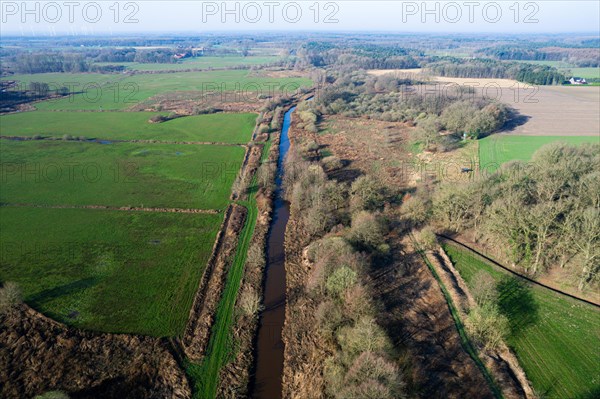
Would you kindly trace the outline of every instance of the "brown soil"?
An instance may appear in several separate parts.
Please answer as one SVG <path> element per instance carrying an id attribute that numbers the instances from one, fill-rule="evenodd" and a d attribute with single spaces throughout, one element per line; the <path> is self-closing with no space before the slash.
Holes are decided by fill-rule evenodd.
<path id="1" fill-rule="evenodd" d="M 100 334 L 73 329 L 49 319 L 24 304 L 5 316 L 0 317 L 0 396 L 7 398 L 28 398 L 52 390 L 66 391 L 72 398 L 113 398 L 117 399 L 132 398 L 191 398 L 191 391 L 184 372 L 180 368 L 168 342 L 164 339 L 128 335 Z"/>
<path id="2" fill-rule="evenodd" d="M 215 312 L 225 283 L 228 269 L 236 250 L 239 234 L 243 226 L 247 211 L 245 207 L 234 204 L 228 208 L 224 221 L 213 250 L 213 254 L 208 263 L 199 286 L 193 305 L 190 311 L 190 315 L 183 340 L 184 353 L 192 360 L 197 362 L 204 355 L 210 334 Z"/>

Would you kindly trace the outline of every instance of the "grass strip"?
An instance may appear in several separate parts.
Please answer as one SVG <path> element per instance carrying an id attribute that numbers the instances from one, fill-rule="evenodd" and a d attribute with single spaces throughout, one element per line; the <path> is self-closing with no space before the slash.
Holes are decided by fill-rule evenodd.
<path id="1" fill-rule="evenodd" d="M 193 385 L 193 399 L 211 399 L 216 397 L 219 375 L 221 368 L 226 365 L 232 354 L 235 346 L 230 335 L 237 296 L 241 285 L 249 246 L 255 229 L 258 212 L 255 195 L 257 191 L 257 178 L 255 174 L 248 190 L 248 200 L 235 202 L 247 209 L 247 215 L 245 223 L 239 238 L 238 246 L 234 260 L 229 271 L 225 287 L 215 316 L 215 320 L 205 356 L 202 362 L 198 364 L 187 361 L 184 365 Z M 270 147 L 270 139 L 263 148 L 261 159 L 264 159 Z"/>

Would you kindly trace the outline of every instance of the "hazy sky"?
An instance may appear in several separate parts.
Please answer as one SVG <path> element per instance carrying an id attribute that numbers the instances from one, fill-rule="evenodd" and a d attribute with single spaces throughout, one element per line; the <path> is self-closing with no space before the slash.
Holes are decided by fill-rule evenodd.
<path id="1" fill-rule="evenodd" d="M 548 33 L 557 32 L 583 32 L 598 33 L 600 29 L 600 1 L 468 1 L 318 1 L 169 1 L 145 0 L 116 2 L 112 1 L 7 1 L 1 0 L 2 34 L 37 36 L 68 33 L 75 35 L 133 32 L 200 33 L 210 31 L 284 30 L 345 31 L 444 32 L 496 32 L 509 33 L 532 32 Z"/>

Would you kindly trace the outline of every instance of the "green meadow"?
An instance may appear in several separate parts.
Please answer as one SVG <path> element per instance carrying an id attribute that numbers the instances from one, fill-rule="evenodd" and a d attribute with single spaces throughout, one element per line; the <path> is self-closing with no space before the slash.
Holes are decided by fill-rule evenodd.
<path id="1" fill-rule="evenodd" d="M 588 79 L 600 79 L 600 68 L 594 67 L 587 67 L 579 68 L 575 67 L 577 68 L 569 68 L 573 76 L 580 77 Z"/>
<path id="2" fill-rule="evenodd" d="M 497 134 L 488 136 L 478 141 L 479 149 L 479 159 L 480 169 L 492 172 L 498 168 L 501 164 L 514 160 L 525 161 L 529 161 L 535 152 L 544 145 L 555 142 L 563 142 L 574 145 L 582 145 L 586 143 L 600 143 L 600 138 L 592 136 L 522 136 Z"/>
<path id="3" fill-rule="evenodd" d="M 119 143 L 111 144 L 38 140 L 20 141 L 2 140 L 0 202 L 15 204 L 54 205 L 90 205 L 221 209 L 227 206 L 232 184 L 242 163 L 245 151 L 241 146 Z"/>
<path id="4" fill-rule="evenodd" d="M 99 66 L 118 65 L 125 66 L 127 70 L 148 71 L 169 71 L 193 69 L 220 68 L 243 66 L 251 66 L 268 64 L 278 61 L 280 57 L 272 56 L 250 56 L 246 57 L 240 56 L 204 56 L 193 58 L 187 58 L 173 64 L 157 63 L 121 62 L 112 62 L 94 63 Z"/>
<path id="5" fill-rule="evenodd" d="M 502 313 L 509 319 L 510 331 L 507 342 L 516 354 L 522 367 L 537 393 L 544 398 L 569 398 L 588 399 L 597 398 L 600 393 L 600 353 L 597 349 L 600 345 L 600 310 L 592 306 L 561 295 L 542 287 L 531 285 L 488 263 L 464 249 L 452 244 L 445 244 L 444 248 L 461 275 L 469 286 L 476 272 L 483 270 L 490 274 L 496 281 L 499 296 L 498 305 Z"/>
<path id="6" fill-rule="evenodd" d="M 27 303 L 51 317 L 72 326 L 100 331 L 145 334 L 155 336 L 173 336 L 182 334 L 199 280 L 207 262 L 222 218 L 222 214 L 213 215 L 68 209 L 51 209 L 0 207 L 0 281 L 16 281 L 23 291 Z"/>
<path id="7" fill-rule="evenodd" d="M 45 137 L 62 137 L 67 134 L 76 137 L 94 138 L 109 140 L 147 140 L 170 141 L 187 141 L 237 143 L 244 144 L 250 141 L 256 118 L 256 114 L 248 113 L 223 113 L 183 117 L 160 123 L 150 123 L 149 119 L 159 113 L 147 112 L 67 112 L 33 111 L 0 116 L 1 134 L 7 136 L 21 136 L 32 137 L 38 135 Z"/>
<path id="8" fill-rule="evenodd" d="M 146 100 L 160 93 L 184 91 L 191 91 L 198 92 L 199 100 L 203 94 L 235 92 L 237 96 L 243 96 L 250 92 L 257 92 L 269 95 L 276 95 L 295 92 L 298 88 L 309 86 L 312 82 L 307 78 L 273 78 L 248 70 L 216 70 L 212 71 L 127 75 L 123 74 L 109 74 L 105 75 L 91 74 L 51 74 L 19 75 L 11 76 L 11 80 L 16 80 L 26 83 L 31 81 L 51 83 L 59 88 L 62 82 L 79 82 L 74 94 L 69 95 L 62 98 L 47 100 L 36 104 L 36 108 L 43 110 L 119 110 L 128 108 Z M 78 94 L 77 89 L 83 91 Z"/>

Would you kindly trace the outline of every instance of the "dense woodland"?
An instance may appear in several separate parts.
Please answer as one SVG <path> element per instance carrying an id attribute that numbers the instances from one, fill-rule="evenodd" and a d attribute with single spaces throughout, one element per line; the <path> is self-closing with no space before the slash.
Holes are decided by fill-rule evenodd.
<path id="1" fill-rule="evenodd" d="M 555 68 L 547 66 L 536 65 L 524 63 L 508 62 L 501 62 L 490 59 L 480 59 L 468 60 L 453 58 L 447 58 L 442 60 L 429 63 L 425 67 L 432 75 L 453 77 L 470 78 L 492 78 L 513 79 L 518 81 L 536 85 L 553 85 L 563 83 L 566 79 L 565 75 L 561 73 Z"/>
<path id="2" fill-rule="evenodd" d="M 501 60 L 551 61 L 564 61 L 569 62 L 579 67 L 598 67 L 600 62 L 600 51 L 598 39 L 585 41 L 581 46 L 562 47 L 550 42 L 547 46 L 533 45 L 529 43 L 518 45 L 503 45 L 484 48 L 478 51 L 479 54 Z"/>
<path id="3" fill-rule="evenodd" d="M 600 267 L 600 186 L 600 145 L 592 145 L 578 147 L 557 143 L 543 147 L 535 153 L 531 162 L 525 163 L 516 161 L 505 164 L 498 172 L 466 184 L 451 183 L 443 184 L 431 192 L 420 191 L 404 204 L 404 210 L 418 225 L 428 221 L 446 231 L 453 232 L 472 231 L 478 240 L 486 243 L 492 248 L 501 248 L 505 259 L 533 275 L 542 274 L 554 266 L 569 269 L 580 289 L 598 283 Z"/>

